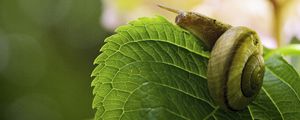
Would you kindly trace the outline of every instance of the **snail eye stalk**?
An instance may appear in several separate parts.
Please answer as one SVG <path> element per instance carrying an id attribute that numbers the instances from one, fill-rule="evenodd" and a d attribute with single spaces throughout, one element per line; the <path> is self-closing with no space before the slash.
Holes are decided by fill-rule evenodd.
<path id="1" fill-rule="evenodd" d="M 157 6 L 168 11 L 179 14 L 184 13 L 184 11 L 175 9 L 168 7 L 158 4 Z"/>

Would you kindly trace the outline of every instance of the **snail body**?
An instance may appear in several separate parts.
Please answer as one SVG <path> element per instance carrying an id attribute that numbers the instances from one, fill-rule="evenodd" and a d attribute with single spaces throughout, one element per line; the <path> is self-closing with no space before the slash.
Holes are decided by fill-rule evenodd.
<path id="1" fill-rule="evenodd" d="M 264 70 L 263 48 L 260 40 L 256 32 L 246 27 L 232 27 L 231 25 L 225 24 L 194 12 L 187 12 L 176 10 L 162 6 L 159 6 L 170 11 L 178 13 L 175 21 L 177 25 L 189 31 L 205 43 L 208 49 L 211 50 L 211 55 L 208 63 L 207 74 L 209 93 L 217 105 L 226 110 L 236 111 L 245 109 L 255 98 L 258 94 L 262 86 L 265 68 Z"/>

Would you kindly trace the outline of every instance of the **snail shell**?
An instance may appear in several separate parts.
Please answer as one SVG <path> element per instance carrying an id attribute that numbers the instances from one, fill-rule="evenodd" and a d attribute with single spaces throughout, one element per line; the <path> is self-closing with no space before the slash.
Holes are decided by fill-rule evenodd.
<path id="1" fill-rule="evenodd" d="M 211 55 L 209 60 L 207 76 L 208 80 L 208 86 L 210 94 L 217 104 L 221 106 L 221 108 L 232 110 L 241 110 L 245 108 L 256 97 L 259 92 L 263 82 L 264 70 L 264 63 L 262 55 L 262 45 L 255 32 L 245 27 L 232 27 L 223 34 L 220 37 L 216 42 L 212 50 Z"/>

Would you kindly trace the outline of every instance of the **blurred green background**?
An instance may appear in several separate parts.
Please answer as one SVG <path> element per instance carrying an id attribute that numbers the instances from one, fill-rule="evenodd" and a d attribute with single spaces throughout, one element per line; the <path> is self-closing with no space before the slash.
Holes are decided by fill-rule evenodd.
<path id="1" fill-rule="evenodd" d="M 93 62 L 94 58 L 99 54 L 98 52 L 104 38 L 108 36 L 107 32 L 103 31 L 99 23 L 99 19 L 101 7 L 101 2 L 98 0 L 0 0 L 0 93 L 0 106 L 1 110 L 0 115 L 0 120 L 83 120 L 93 118 L 94 112 L 91 106 L 93 96 L 92 91 L 90 74 L 94 67 Z"/>

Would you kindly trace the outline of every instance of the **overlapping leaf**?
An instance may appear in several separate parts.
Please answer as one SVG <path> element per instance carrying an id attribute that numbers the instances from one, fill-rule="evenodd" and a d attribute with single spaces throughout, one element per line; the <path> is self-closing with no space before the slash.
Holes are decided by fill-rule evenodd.
<path id="1" fill-rule="evenodd" d="M 146 119 L 171 120 L 227 119 L 229 120 L 238 119 L 295 119 L 300 118 L 300 103 L 299 99 L 300 87 L 300 78 L 293 68 L 280 57 L 276 56 L 270 58 L 266 61 L 267 69 L 263 88 L 255 102 L 249 106 L 246 110 L 238 112 L 231 112 L 220 110 L 213 102 L 208 93 L 206 78 L 206 70 L 209 53 L 205 49 L 203 43 L 198 40 L 188 32 L 172 24 L 160 16 L 153 18 L 141 18 L 117 29 L 117 34 L 113 35 L 105 40 L 106 44 L 101 49 L 101 53 L 95 60 L 96 67 L 92 74 L 94 78 L 92 85 L 94 89 L 95 98 L 92 106 L 97 109 L 95 119 L 100 120 L 137 120 Z"/>

